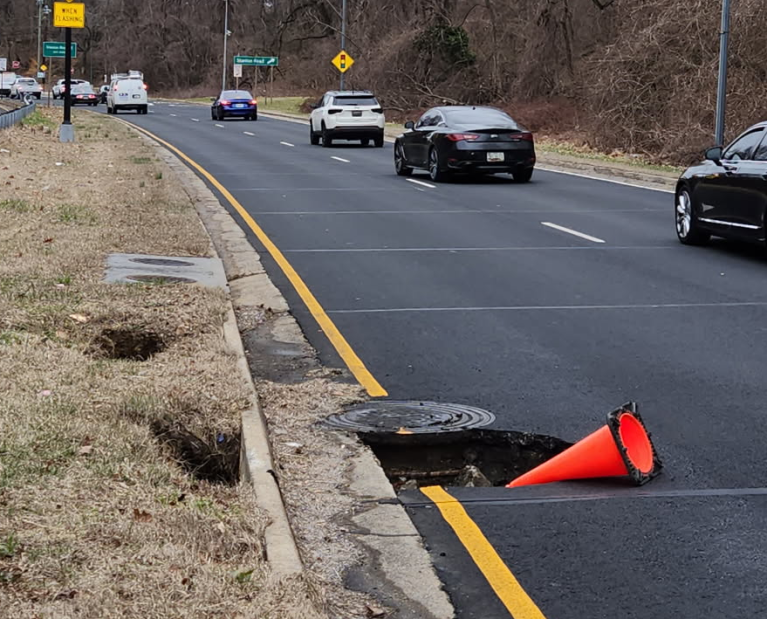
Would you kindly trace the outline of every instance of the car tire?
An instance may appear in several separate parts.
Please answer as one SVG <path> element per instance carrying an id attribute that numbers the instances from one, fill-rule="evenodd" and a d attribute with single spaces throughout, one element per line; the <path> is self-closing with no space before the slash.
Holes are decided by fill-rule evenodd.
<path id="1" fill-rule="evenodd" d="M 370 140 L 368 139 L 362 139 L 360 140 L 361 146 L 365 147 L 369 146 Z"/>
<path id="2" fill-rule="evenodd" d="M 692 203 L 691 197 L 689 191 L 685 186 L 676 192 L 675 205 L 675 216 L 677 237 L 682 244 L 689 245 L 701 245 L 706 243 L 710 240 L 711 234 L 701 230 Z"/>
<path id="3" fill-rule="evenodd" d="M 400 176 L 407 177 L 412 176 L 413 169 L 407 166 L 403 147 L 402 147 L 401 143 L 397 142 L 394 148 L 394 162 L 396 174 Z"/>
<path id="4" fill-rule="evenodd" d="M 258 114 L 257 112 L 253 114 L 250 119 L 252 121 L 258 121 Z"/>
<path id="5" fill-rule="evenodd" d="M 380 148 L 384 146 L 384 136 L 382 135 L 378 136 L 374 139 L 374 143 L 375 147 Z"/>
<path id="6" fill-rule="evenodd" d="M 513 171 L 512 174 L 515 183 L 526 183 L 530 181 L 532 177 L 534 169 L 532 168 L 528 168 L 526 169 Z"/>
<path id="7" fill-rule="evenodd" d="M 314 132 L 312 123 L 311 120 L 309 124 L 310 140 L 310 144 L 315 146 L 320 144 L 320 136 L 316 133 Z"/>
<path id="8" fill-rule="evenodd" d="M 325 125 L 323 123 L 322 130 L 322 143 L 323 147 L 331 147 L 333 143 L 333 140 L 330 136 L 330 134 Z"/>
<path id="9" fill-rule="evenodd" d="M 439 154 L 436 148 L 432 147 L 429 152 L 429 174 L 432 181 L 437 182 L 444 182 L 450 179 L 450 174 L 443 169 L 442 163 L 440 160 Z"/>

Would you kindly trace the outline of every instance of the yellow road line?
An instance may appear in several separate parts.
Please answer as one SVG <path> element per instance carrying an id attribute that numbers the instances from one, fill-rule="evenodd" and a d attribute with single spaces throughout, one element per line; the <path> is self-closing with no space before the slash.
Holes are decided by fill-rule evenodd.
<path id="1" fill-rule="evenodd" d="M 351 347 L 310 290 L 280 250 L 233 195 L 212 175 L 200 165 L 177 148 L 145 129 L 126 123 L 160 143 L 175 153 L 201 174 L 224 196 L 240 215 L 267 250 L 291 283 L 323 331 L 354 376 L 372 398 L 388 396 L 387 392 L 373 376 Z"/>
<path id="2" fill-rule="evenodd" d="M 514 619 L 545 619 L 545 617 L 517 580 L 461 504 L 441 487 L 432 486 L 419 489 L 439 508 L 444 519 L 451 527 L 500 600 Z"/>

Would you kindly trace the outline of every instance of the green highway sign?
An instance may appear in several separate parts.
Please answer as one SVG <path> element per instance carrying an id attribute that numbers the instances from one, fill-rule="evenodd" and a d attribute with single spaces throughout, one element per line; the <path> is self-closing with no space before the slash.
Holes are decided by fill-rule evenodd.
<path id="1" fill-rule="evenodd" d="M 66 46 L 64 42 L 55 41 L 51 42 L 43 42 L 43 56 L 47 58 L 65 58 L 65 54 Z M 71 43 L 71 57 L 76 59 L 76 51 L 77 47 L 76 43 Z"/>
<path id="2" fill-rule="evenodd" d="M 242 56 L 234 56 L 234 65 L 261 66 L 274 67 L 279 66 L 279 57 L 264 57 Z"/>

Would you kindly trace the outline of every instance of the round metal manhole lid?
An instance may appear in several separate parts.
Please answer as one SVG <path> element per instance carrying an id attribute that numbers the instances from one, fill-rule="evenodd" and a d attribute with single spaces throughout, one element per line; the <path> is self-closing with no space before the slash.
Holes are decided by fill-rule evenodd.
<path id="1" fill-rule="evenodd" d="M 129 261 L 136 263 L 151 265 L 162 266 L 193 266 L 193 263 L 179 259 L 161 258 L 134 258 Z"/>
<path id="2" fill-rule="evenodd" d="M 177 284 L 184 283 L 182 284 L 196 283 L 196 281 L 192 279 L 182 277 L 161 275 L 129 275 L 125 278 L 130 281 L 141 283 L 156 284 L 160 285 L 165 284 Z"/>
<path id="3" fill-rule="evenodd" d="M 482 409 L 464 405 L 432 402 L 410 401 L 376 401 L 352 408 L 342 413 L 330 416 L 324 423 L 332 428 L 356 432 L 381 433 L 419 434 L 450 432 L 486 426 L 495 421 L 495 415 Z"/>

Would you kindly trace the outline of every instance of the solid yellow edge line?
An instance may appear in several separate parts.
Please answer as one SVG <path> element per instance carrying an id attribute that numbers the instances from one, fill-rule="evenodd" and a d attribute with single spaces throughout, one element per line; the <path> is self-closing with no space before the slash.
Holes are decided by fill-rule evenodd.
<path id="1" fill-rule="evenodd" d="M 445 520 L 451 527 L 500 600 L 514 619 L 545 619 L 545 617 L 517 580 L 461 504 L 440 486 L 420 487 L 421 492 L 425 495 L 437 506 Z"/>
<path id="2" fill-rule="evenodd" d="M 160 143 L 178 155 L 201 174 L 224 196 L 240 215 L 280 267 L 338 353 L 354 376 L 371 397 L 386 397 L 388 393 L 373 376 L 348 343 L 299 275 L 279 249 L 239 202 L 219 181 L 200 165 L 177 148 L 145 129 L 126 123 Z"/>

